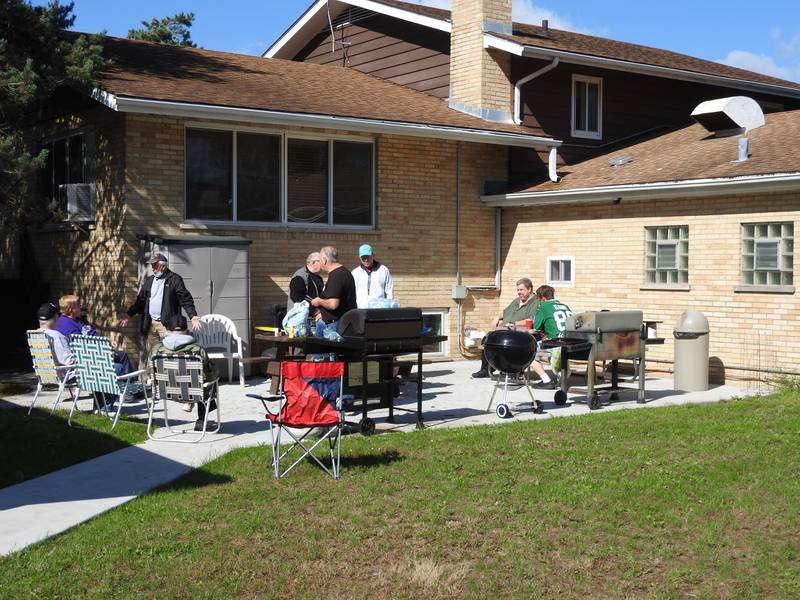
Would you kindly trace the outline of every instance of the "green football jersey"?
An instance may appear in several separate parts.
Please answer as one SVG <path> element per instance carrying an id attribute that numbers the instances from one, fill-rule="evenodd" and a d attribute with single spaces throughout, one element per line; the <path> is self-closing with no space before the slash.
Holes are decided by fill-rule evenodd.
<path id="1" fill-rule="evenodd" d="M 534 325 L 535 329 L 544 332 L 548 339 L 555 339 L 564 335 L 565 329 L 567 319 L 572 313 L 569 307 L 556 299 L 542 301 L 534 319 Z"/>

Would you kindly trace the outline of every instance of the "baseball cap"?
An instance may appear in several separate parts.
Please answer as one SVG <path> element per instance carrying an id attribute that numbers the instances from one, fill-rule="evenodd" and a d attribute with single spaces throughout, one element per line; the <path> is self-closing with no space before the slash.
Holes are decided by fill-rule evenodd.
<path id="1" fill-rule="evenodd" d="M 38 310 L 38 320 L 46 322 L 51 320 L 58 314 L 58 310 L 56 306 L 52 303 L 48 302 L 41 305 Z"/>
<path id="2" fill-rule="evenodd" d="M 359 247 L 359 251 L 358 255 L 359 257 L 366 256 L 372 256 L 373 254 L 373 250 L 370 244 L 363 244 Z"/>
<path id="3" fill-rule="evenodd" d="M 159 262 L 163 262 L 166 263 L 167 259 L 163 254 L 154 252 L 150 255 L 149 260 L 148 262 L 151 264 Z"/>

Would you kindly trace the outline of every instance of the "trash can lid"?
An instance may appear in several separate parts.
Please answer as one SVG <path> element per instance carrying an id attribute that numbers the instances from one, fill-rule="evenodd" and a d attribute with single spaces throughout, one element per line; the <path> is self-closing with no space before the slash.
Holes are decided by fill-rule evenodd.
<path id="1" fill-rule="evenodd" d="M 704 314 L 698 311 L 685 311 L 679 318 L 674 331 L 681 333 L 709 333 L 709 324 L 707 319 Z"/>

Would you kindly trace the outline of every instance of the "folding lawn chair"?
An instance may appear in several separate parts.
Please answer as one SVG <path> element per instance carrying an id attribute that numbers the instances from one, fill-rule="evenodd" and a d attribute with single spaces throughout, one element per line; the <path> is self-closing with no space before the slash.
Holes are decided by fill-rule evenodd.
<path id="1" fill-rule="evenodd" d="M 317 462 L 329 475 L 338 480 L 340 475 L 340 456 L 341 432 L 345 426 L 342 390 L 345 364 L 341 362 L 302 362 L 282 361 L 280 371 L 280 394 L 275 396 L 247 395 L 261 400 L 267 412 L 266 416 L 271 438 L 273 471 L 276 478 L 284 477 L 307 456 Z M 328 441 L 330 468 L 312 453 L 324 440 Z M 296 448 L 302 449 L 302 453 L 289 467 L 282 471 L 280 461 Z M 281 451 L 281 434 L 284 430 L 294 441 L 288 449 Z M 312 445 L 306 438 L 317 428 L 328 428 Z M 273 413 L 266 404 L 273 399 L 279 401 L 278 411 Z M 300 429 L 303 433 L 292 431 Z"/>
<path id="2" fill-rule="evenodd" d="M 75 372 L 78 383 L 78 391 L 85 391 L 92 392 L 95 396 L 96 402 L 101 401 L 103 412 L 110 418 L 104 395 L 107 394 L 120 396 L 115 415 L 113 419 L 112 430 L 116 427 L 124 404 L 135 392 L 144 391 L 145 401 L 148 401 L 144 382 L 145 370 L 141 369 L 118 377 L 114 369 L 112 347 L 109 339 L 101 336 L 88 336 L 75 334 L 69 337 L 70 348 L 75 358 Z M 67 423 L 72 426 L 71 419 L 77 405 L 78 395 L 75 395 Z M 141 378 L 142 386 L 136 385 L 133 381 L 137 377 Z"/>
<path id="3" fill-rule="evenodd" d="M 196 443 L 203 439 L 206 433 L 211 403 L 215 402 L 217 411 L 216 426 L 210 433 L 217 433 L 221 427 L 219 400 L 219 378 L 204 383 L 202 357 L 194 355 L 158 354 L 152 358 L 153 394 L 153 401 L 150 407 L 147 430 L 148 436 L 151 440 L 190 443 Z M 189 432 L 184 430 L 174 430 L 169 423 L 167 401 L 196 404 L 202 404 L 206 410 L 201 434 L 190 439 L 173 439 L 167 436 L 156 438 L 151 430 L 155 405 L 160 398 L 163 403 L 165 428 L 172 434 Z"/>
<path id="4" fill-rule="evenodd" d="M 56 365 L 50 340 L 43 330 L 30 330 L 26 333 L 34 371 L 38 381 L 36 391 L 28 413 L 30 415 L 41 391 L 45 385 L 58 385 L 58 393 L 52 405 L 50 414 L 52 415 L 63 393 L 65 387 L 69 386 L 70 394 L 73 394 L 72 386 L 74 385 L 74 367 L 69 365 Z"/>

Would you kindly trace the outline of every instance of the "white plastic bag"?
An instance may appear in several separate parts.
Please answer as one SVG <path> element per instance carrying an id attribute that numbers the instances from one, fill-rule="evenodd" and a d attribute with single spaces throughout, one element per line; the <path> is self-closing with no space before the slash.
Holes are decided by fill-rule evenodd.
<path id="1" fill-rule="evenodd" d="M 282 327 L 286 329 L 291 326 L 297 328 L 300 326 L 307 327 L 309 318 L 309 302 L 304 300 L 295 304 L 287 313 L 283 319 L 282 323 Z"/>

